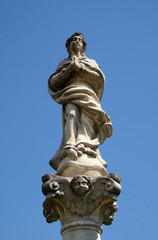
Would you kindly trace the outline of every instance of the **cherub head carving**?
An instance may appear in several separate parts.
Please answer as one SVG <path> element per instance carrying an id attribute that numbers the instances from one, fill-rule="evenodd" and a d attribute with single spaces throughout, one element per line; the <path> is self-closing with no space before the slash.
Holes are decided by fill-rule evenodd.
<path id="1" fill-rule="evenodd" d="M 90 190 L 92 183 L 91 184 L 91 179 L 89 177 L 85 176 L 75 176 L 72 180 L 70 184 L 71 187 L 74 193 L 78 196 L 82 197 Z"/>

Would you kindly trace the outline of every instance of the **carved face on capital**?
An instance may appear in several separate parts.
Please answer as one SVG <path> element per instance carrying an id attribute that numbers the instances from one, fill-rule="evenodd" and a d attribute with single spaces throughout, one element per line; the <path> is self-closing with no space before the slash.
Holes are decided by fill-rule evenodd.
<path id="1" fill-rule="evenodd" d="M 79 197 L 83 197 L 90 189 L 91 185 L 91 181 L 89 177 L 85 176 L 77 176 L 73 178 L 71 182 L 71 185 L 72 189 L 76 195 L 81 196 Z"/>

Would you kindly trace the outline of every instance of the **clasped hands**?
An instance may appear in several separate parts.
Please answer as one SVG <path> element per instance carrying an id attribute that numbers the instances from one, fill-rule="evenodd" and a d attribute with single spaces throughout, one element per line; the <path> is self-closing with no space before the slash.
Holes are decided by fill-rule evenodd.
<path id="1" fill-rule="evenodd" d="M 74 71 L 79 72 L 81 70 L 82 66 L 83 65 L 79 62 L 79 58 L 78 57 L 74 55 L 72 58 L 72 60 L 68 67 L 70 72 Z"/>
<path id="2" fill-rule="evenodd" d="M 72 69 L 73 70 L 79 71 L 81 69 L 81 65 L 77 56 L 74 55 L 72 58 L 72 63 L 71 61 Z"/>
<path id="3" fill-rule="evenodd" d="M 70 74 L 70 73 L 74 71 L 78 72 L 82 69 L 80 68 L 83 68 L 83 65 L 79 62 L 79 58 L 78 57 L 74 55 L 72 58 L 72 60 L 68 67 L 63 69 L 62 70 L 63 74 L 64 73 L 66 72 Z"/>

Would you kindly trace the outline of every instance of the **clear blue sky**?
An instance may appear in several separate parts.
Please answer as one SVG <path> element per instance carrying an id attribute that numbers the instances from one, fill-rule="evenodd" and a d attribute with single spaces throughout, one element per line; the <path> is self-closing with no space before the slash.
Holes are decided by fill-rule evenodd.
<path id="1" fill-rule="evenodd" d="M 1 182 L 1 196 L 0 200 L 1 210 L 0 227 L 1 225 L 0 238 L 4 240 L 14 239 L 18 240 L 45 239 L 61 239 L 59 222 L 48 224 L 42 214 L 42 203 L 44 199 L 41 190 L 41 176 L 47 173 L 55 173 L 48 163 L 60 144 L 62 132 L 61 113 L 61 106 L 56 104 L 49 95 L 47 89 L 48 78 L 55 69 L 60 61 L 67 57 L 65 46 L 66 39 L 78 30 L 84 34 L 87 45 L 86 55 L 90 58 L 95 59 L 100 66 L 106 77 L 105 91 L 102 100 L 102 107 L 110 115 L 113 125 L 113 135 L 100 148 L 102 156 L 108 163 L 108 173 L 115 172 L 122 176 L 122 192 L 118 201 L 119 209 L 112 225 L 103 227 L 102 239 L 115 239 L 126 240 L 141 239 L 145 240 L 156 239 L 158 234 L 157 219 L 157 210 L 158 192 L 157 188 L 158 150 L 158 57 L 158 0 L 139 0 L 135 1 L 129 0 L 79 0 L 44 0 L 13 0 L 0 0 L 0 78 L 1 84 L 0 93 L 1 115 L 0 119 L 1 125 L 0 153 L 1 165 L 0 172 Z"/>

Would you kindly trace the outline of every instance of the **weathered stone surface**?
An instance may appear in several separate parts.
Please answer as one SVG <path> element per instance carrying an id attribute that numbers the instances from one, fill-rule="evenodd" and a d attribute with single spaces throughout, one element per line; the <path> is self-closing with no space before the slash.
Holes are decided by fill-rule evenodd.
<path id="1" fill-rule="evenodd" d="M 69 156 L 64 158 L 59 165 L 57 169 L 57 173 L 55 174 L 67 177 L 73 177 L 77 175 L 86 175 L 92 177 L 101 176 L 105 176 L 107 173 L 106 169 L 97 157 L 89 157 L 88 155 L 84 154 L 82 156 L 78 157 L 75 161 L 71 160 Z"/>
<path id="2" fill-rule="evenodd" d="M 41 189 L 46 198 L 43 204 L 43 213 L 48 223 L 60 220 L 62 226 L 61 233 L 64 240 L 100 240 L 100 236 L 102 232 L 102 224 L 110 225 L 115 217 L 115 213 L 118 209 L 116 201 L 121 190 L 120 181 L 120 176 L 116 174 L 107 174 L 107 163 L 103 160 L 98 148 L 112 133 L 112 126 L 110 118 L 103 110 L 100 104 L 104 88 L 105 81 L 105 77 L 97 63 L 93 60 L 85 56 L 86 45 L 82 33 L 75 33 L 67 40 L 66 45 L 69 57 L 63 60 L 58 66 L 56 70 L 50 77 L 48 83 L 48 90 L 54 101 L 62 105 L 63 131 L 63 135 L 60 147 L 56 153 L 50 161 L 50 165 L 57 171 L 56 175 L 48 174 L 42 177 L 43 184 Z"/>
<path id="3" fill-rule="evenodd" d="M 56 221 L 59 219 L 61 222 L 62 227 L 61 232 L 65 240 L 69 238 L 72 239 L 77 239 L 80 237 L 73 238 L 75 233 L 75 236 L 79 234 L 83 235 L 87 235 L 92 234 L 92 238 L 97 239 L 96 236 L 99 238 L 102 231 L 101 225 L 103 224 L 110 225 L 114 219 L 115 213 L 118 209 L 116 204 L 117 198 L 120 193 L 121 189 L 120 182 L 120 178 L 117 174 L 113 174 L 102 177 L 91 178 L 87 176 L 76 176 L 73 178 L 63 177 L 55 175 L 50 174 L 46 174 L 42 179 L 43 183 L 42 188 L 43 194 L 47 197 L 43 204 L 44 210 L 44 215 L 48 223 Z"/>
<path id="4" fill-rule="evenodd" d="M 59 149 L 52 159 L 50 160 L 50 164 L 57 172 L 60 175 L 70 177 L 70 173 L 74 172 L 73 177 L 76 174 L 87 174 L 90 176 L 103 176 L 107 173 L 106 170 L 107 163 L 102 158 L 99 151 L 98 146 L 104 142 L 106 138 L 111 136 L 112 132 L 112 126 L 110 118 L 102 109 L 100 103 L 104 88 L 105 77 L 97 63 L 93 60 L 85 56 L 86 45 L 82 33 L 75 33 L 67 40 L 66 45 L 69 55 L 69 57 L 63 60 L 59 65 L 54 73 L 50 76 L 48 84 L 49 93 L 56 102 L 63 105 L 63 138 Z M 75 163 L 77 166 L 77 173 L 75 170 Z M 92 171 L 87 172 L 92 166 Z"/>
<path id="5" fill-rule="evenodd" d="M 80 239 L 89 240 L 99 240 L 101 239 L 100 236 L 102 232 L 102 228 L 100 225 L 93 221 L 85 221 L 87 220 L 81 221 L 75 221 L 71 223 L 69 223 L 65 225 L 61 228 L 61 232 L 63 239 L 64 240 L 82 240 Z"/>

